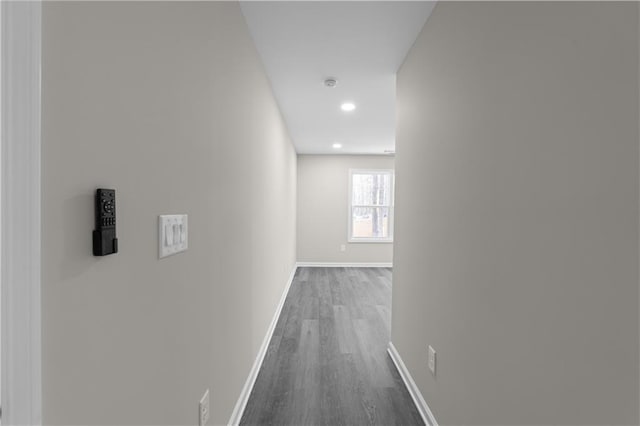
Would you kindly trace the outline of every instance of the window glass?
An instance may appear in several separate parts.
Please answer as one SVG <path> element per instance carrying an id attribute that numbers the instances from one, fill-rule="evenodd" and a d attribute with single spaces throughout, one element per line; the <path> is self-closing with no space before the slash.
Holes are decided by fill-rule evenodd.
<path id="1" fill-rule="evenodd" d="M 392 237 L 393 191 L 393 175 L 391 171 L 381 170 L 366 171 L 362 170 L 352 170 L 350 183 L 351 187 L 350 224 L 350 230 L 349 241 L 361 240 L 366 241 L 390 241 Z"/>

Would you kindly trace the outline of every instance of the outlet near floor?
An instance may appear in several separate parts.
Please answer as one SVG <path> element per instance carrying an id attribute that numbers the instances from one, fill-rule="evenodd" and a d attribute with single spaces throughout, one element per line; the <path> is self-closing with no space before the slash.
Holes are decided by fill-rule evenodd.
<path id="1" fill-rule="evenodd" d="M 205 426 L 209 420 L 210 414 L 210 408 L 209 389 L 207 389 L 204 394 L 199 403 L 199 426 Z"/>
<path id="2" fill-rule="evenodd" d="M 433 347 L 429 345 L 428 348 L 428 367 L 432 374 L 435 376 L 436 372 L 436 352 Z"/>

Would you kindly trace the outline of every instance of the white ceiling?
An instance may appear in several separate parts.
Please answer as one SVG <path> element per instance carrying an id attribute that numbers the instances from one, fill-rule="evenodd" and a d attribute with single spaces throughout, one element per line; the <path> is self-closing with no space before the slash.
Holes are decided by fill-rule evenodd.
<path id="1" fill-rule="evenodd" d="M 309 154 L 383 154 L 385 150 L 395 150 L 395 76 L 407 53 L 430 14 L 435 2 L 411 1 L 241 1 L 241 7 L 258 50 L 263 60 L 275 94 L 298 153 Z M 347 113 L 341 111 L 340 106 L 345 101 L 352 101 L 357 107 L 355 111 Z M 339 84 L 334 88 L 326 88 L 322 83 L 326 77 L 336 77 Z M 344 147 L 339 150 L 331 148 L 334 142 L 340 142 Z"/>

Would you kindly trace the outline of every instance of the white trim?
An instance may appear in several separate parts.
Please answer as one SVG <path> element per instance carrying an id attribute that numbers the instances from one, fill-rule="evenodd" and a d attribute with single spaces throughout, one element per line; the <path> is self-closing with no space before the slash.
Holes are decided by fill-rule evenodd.
<path id="1" fill-rule="evenodd" d="M 388 343 L 388 352 L 407 388 L 423 420 L 427 426 L 439 426 L 433 414 L 414 381 L 397 350 L 391 341 Z"/>
<path id="2" fill-rule="evenodd" d="M 228 423 L 229 426 L 235 426 L 239 425 L 259 372 L 279 318 L 297 269 L 297 265 L 294 266 L 272 319 L 256 358 L 241 392 Z"/>
<path id="3" fill-rule="evenodd" d="M 2 1 L 2 65 L 1 78 L 2 82 L 1 171 L 2 210 L 1 221 L 3 254 L 1 267 L 2 361 L 2 424 L 41 425 L 41 353 L 40 292 L 41 220 L 40 127 L 41 1 Z"/>
<path id="4" fill-rule="evenodd" d="M 298 262 L 297 265 L 299 267 L 351 267 L 355 268 L 362 267 L 374 267 L 387 268 L 393 266 L 391 262 L 360 262 L 362 263 L 354 262 L 347 263 L 343 262 Z"/>
<path id="5" fill-rule="evenodd" d="M 360 238 L 352 238 L 348 240 L 348 243 L 357 244 L 365 243 L 370 244 L 391 244 L 393 243 L 393 239 L 383 238 L 373 238 L 364 237 Z"/>
<path id="6" fill-rule="evenodd" d="M 395 173 L 395 169 L 355 169 L 349 168 L 348 195 L 348 222 L 347 227 L 348 231 L 347 240 L 350 243 L 393 243 L 394 229 L 394 195 Z M 388 226 L 389 236 L 386 238 L 352 237 L 353 229 L 352 219 L 353 215 L 352 213 L 354 206 L 352 205 L 353 197 L 353 174 L 373 174 L 390 175 L 390 203 L 388 206 L 380 205 L 359 205 L 354 207 L 367 207 L 373 208 L 378 207 L 387 207 L 389 210 L 389 217 Z"/>

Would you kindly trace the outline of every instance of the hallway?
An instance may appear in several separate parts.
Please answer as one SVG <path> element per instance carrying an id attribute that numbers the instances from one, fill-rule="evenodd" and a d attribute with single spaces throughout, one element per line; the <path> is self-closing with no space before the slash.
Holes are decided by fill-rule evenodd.
<path id="1" fill-rule="evenodd" d="M 640 425 L 640 2 L 245 1 L 70 2 L 1 1 L 1 245 L 2 340 L 0 360 L 2 425 L 388 425 Z M 118 252 L 103 256 L 92 247 L 106 212 L 113 215 Z M 102 203 L 97 189 L 113 190 L 113 203 Z M 162 222 L 173 214 L 185 219 L 182 227 Z"/>
<path id="2" fill-rule="evenodd" d="M 390 332 L 391 302 L 391 268 L 298 268 L 257 380 L 242 419 L 241 425 L 300 425 L 304 424 L 325 425 L 355 424 L 360 425 L 419 425 L 423 422 L 386 351 Z"/>

